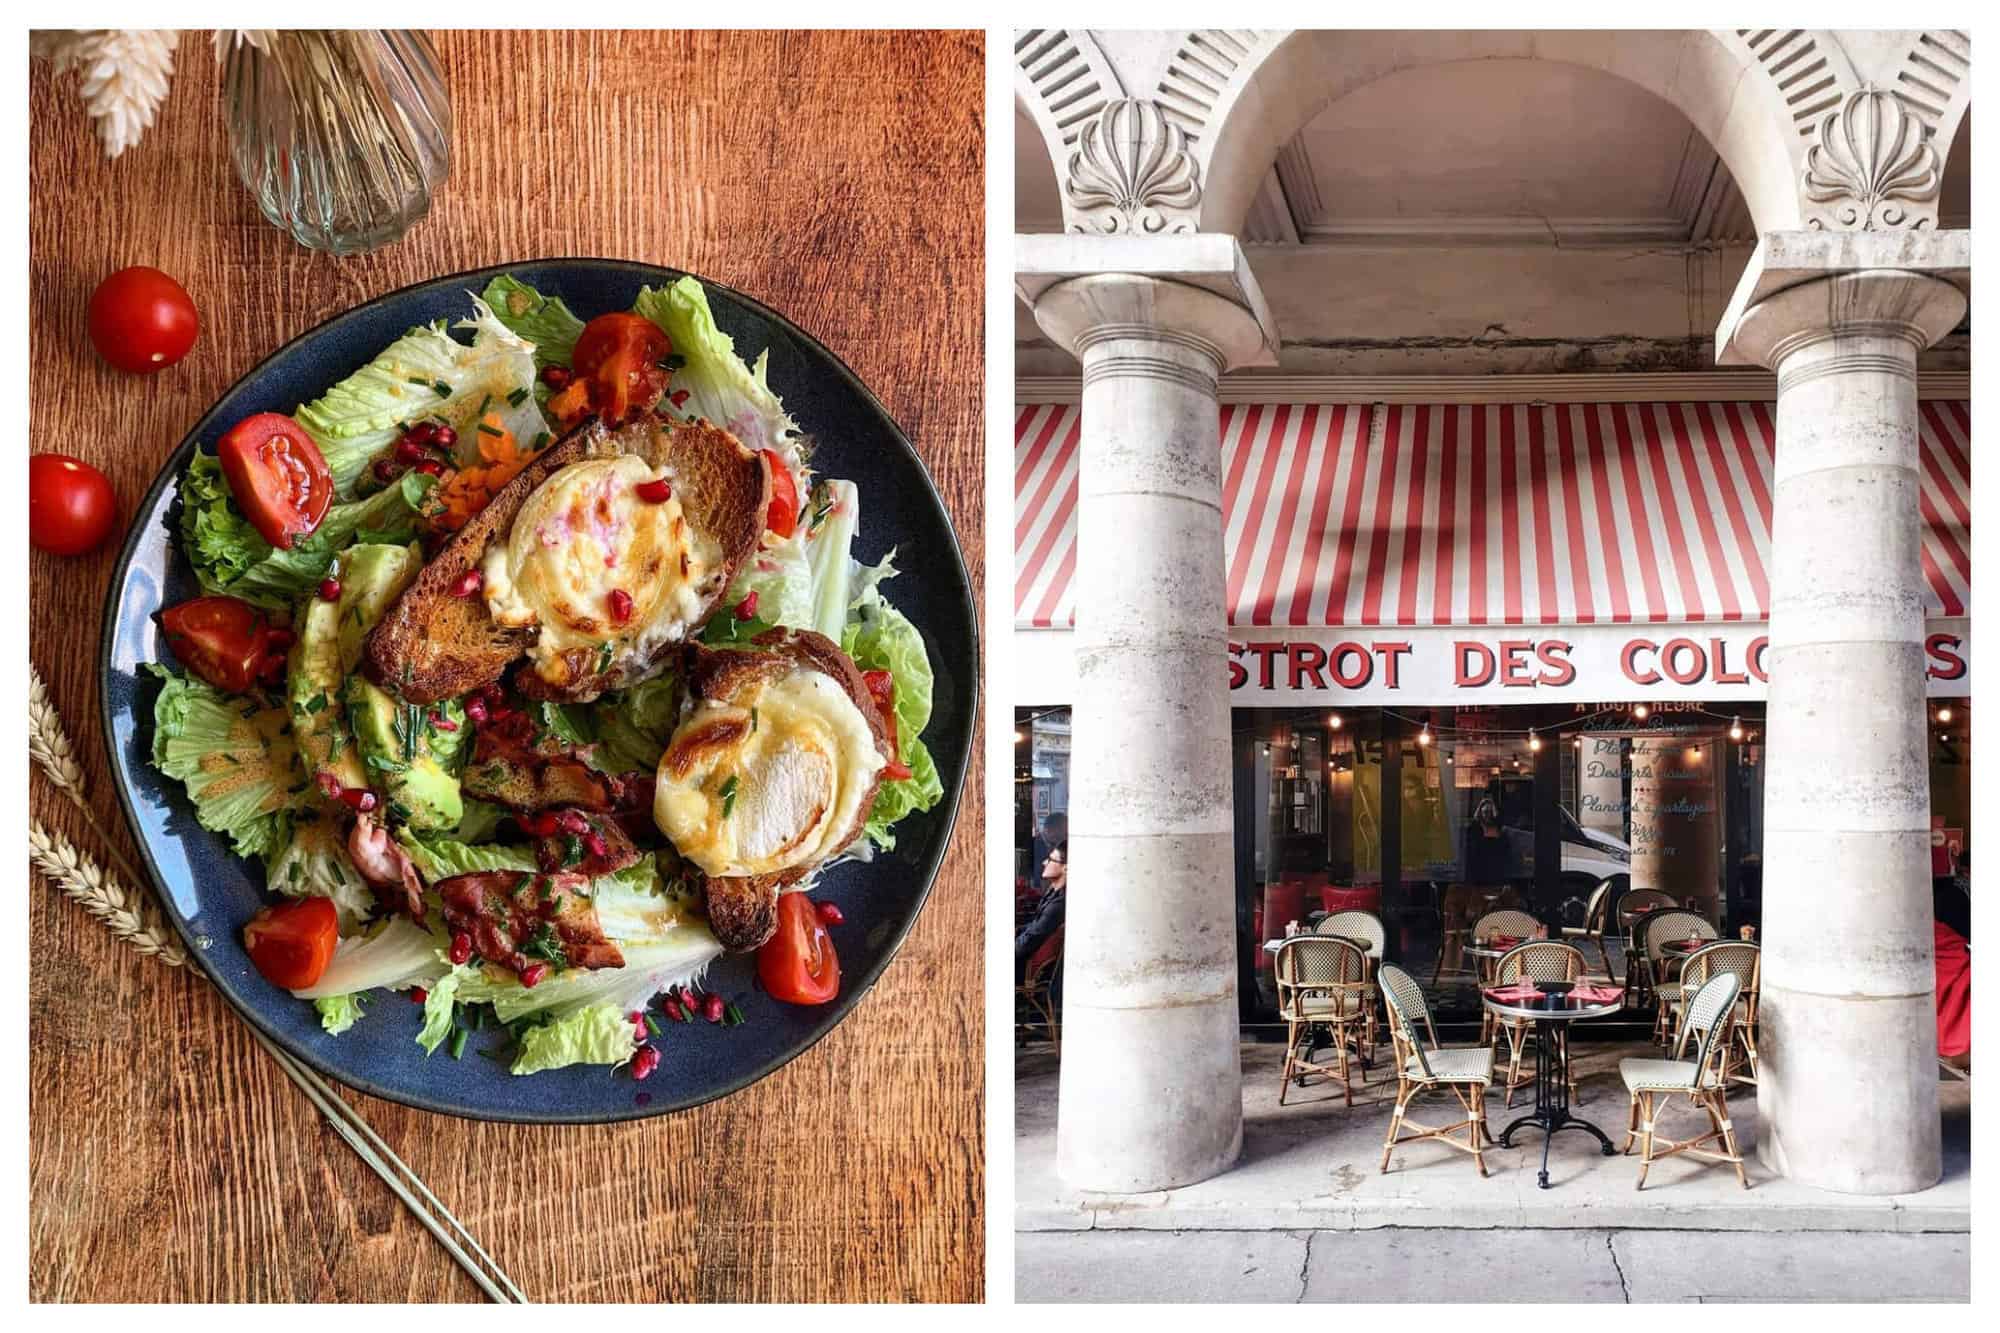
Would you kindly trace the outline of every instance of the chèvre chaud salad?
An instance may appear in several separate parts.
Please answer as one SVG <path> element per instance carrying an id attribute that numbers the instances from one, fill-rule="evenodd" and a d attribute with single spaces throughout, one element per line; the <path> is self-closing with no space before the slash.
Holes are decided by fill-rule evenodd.
<path id="1" fill-rule="evenodd" d="M 179 537 L 205 595 L 165 610 L 160 621 L 177 666 L 158 664 L 153 763 L 185 786 L 199 822 L 263 865 L 271 901 L 243 929 L 246 951 L 264 977 L 317 1006 L 326 1033 L 345 1032 L 379 992 L 402 991 L 423 1005 L 418 1045 L 463 1054 L 468 1033 L 494 1019 L 514 1074 L 591 1062 L 649 1075 L 660 1061 L 656 1015 L 735 1021 L 735 1007 L 693 988 L 722 952 L 755 950 L 760 983 L 780 1001 L 822 1003 L 838 993 L 837 906 L 805 893 L 829 861 L 894 846 L 896 822 L 941 800 L 941 781 L 920 736 L 931 714 L 932 672 L 921 635 L 884 594 L 895 554 L 867 567 L 852 556 L 861 500 L 853 483 L 814 474 L 808 442 L 757 365 L 744 364 L 694 278 L 642 290 L 632 309 L 582 321 L 559 300 L 502 275 L 474 300 L 471 318 L 415 328 L 314 402 L 238 422 L 181 479 Z"/>

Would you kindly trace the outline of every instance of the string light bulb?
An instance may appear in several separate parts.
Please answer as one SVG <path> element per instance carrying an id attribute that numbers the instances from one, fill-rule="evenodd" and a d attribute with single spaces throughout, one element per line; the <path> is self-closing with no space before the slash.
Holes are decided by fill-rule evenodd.
<path id="1" fill-rule="evenodd" d="M 1013 732 L 1013 740 L 1016 745 L 1020 745 L 1025 741 L 1026 737 L 1024 732 L 1018 729 Z"/>
<path id="2" fill-rule="evenodd" d="M 1951 722 L 1953 717 L 1953 709 L 1947 704 L 1939 707 L 1936 712 L 1936 720 L 1943 725 Z"/>
<path id="3" fill-rule="evenodd" d="M 1700 762 L 1703 756 L 1702 746 L 1698 743 L 1691 747 L 1690 754 L 1691 761 Z"/>
<path id="4" fill-rule="evenodd" d="M 1733 741 L 1742 741 L 1744 734 L 1739 715 L 1732 717 L 1732 722 L 1728 732 L 1729 738 Z"/>
<path id="5" fill-rule="evenodd" d="M 1334 730 L 1340 730 L 1344 724 L 1341 715 L 1337 713 L 1329 714 L 1328 723 L 1329 727 Z"/>
<path id="6" fill-rule="evenodd" d="M 1650 711 L 1648 704 L 1641 702 L 1634 705 L 1632 709 L 1632 715 L 1635 719 L 1644 721 L 1649 715 Z"/>
<path id="7" fill-rule="evenodd" d="M 1420 747 L 1428 747 L 1432 742 L 1432 735 L 1427 714 L 1416 740 Z"/>
<path id="8" fill-rule="evenodd" d="M 1543 743 L 1538 732 L 1531 729 L 1529 735 L 1528 746 L 1531 752 L 1539 752 L 1543 747 Z"/>
<path id="9" fill-rule="evenodd" d="M 1579 732 L 1573 739 L 1573 743 L 1576 748 L 1581 749 L 1583 745 L 1583 736 Z"/>

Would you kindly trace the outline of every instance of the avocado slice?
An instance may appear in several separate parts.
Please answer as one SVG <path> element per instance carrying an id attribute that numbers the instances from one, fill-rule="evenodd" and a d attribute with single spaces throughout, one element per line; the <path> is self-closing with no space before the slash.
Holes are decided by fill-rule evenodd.
<path id="1" fill-rule="evenodd" d="M 367 543 L 351 547 L 339 557 L 339 659 L 343 675 L 353 672 L 363 654 L 366 636 L 420 571 L 423 564 L 419 545 L 407 547 L 389 544 Z"/>
<path id="2" fill-rule="evenodd" d="M 371 787 L 383 796 L 391 820 L 422 832 L 454 828 L 464 816 L 460 782 L 453 772 L 462 749 L 463 715 L 455 703 L 427 706 L 403 704 L 359 675 L 349 676 L 345 689 L 348 720 Z M 432 713 L 458 725 L 456 732 L 432 724 Z"/>
<path id="3" fill-rule="evenodd" d="M 331 771 L 343 787 L 367 786 L 363 765 L 353 744 L 340 698 L 343 672 L 339 638 L 339 605 L 315 597 L 309 600 L 298 620 L 297 633 L 289 657 L 287 679 L 287 704 L 297 749 L 310 772 Z"/>

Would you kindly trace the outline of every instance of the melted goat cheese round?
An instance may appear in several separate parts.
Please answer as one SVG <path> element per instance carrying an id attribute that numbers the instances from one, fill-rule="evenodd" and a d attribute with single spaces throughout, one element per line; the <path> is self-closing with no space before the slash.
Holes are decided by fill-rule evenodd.
<path id="1" fill-rule="evenodd" d="M 698 588 L 715 562 L 714 551 L 693 532 L 677 495 L 656 504 L 637 495 L 636 486 L 662 476 L 639 456 L 623 455 L 577 462 L 555 471 L 525 500 L 507 539 L 488 550 L 482 566 L 484 598 L 496 623 L 514 627 L 539 626 L 541 633 L 529 653 L 539 668 L 573 649 L 597 650 L 614 643 L 651 645 L 683 638 L 703 607 Z"/>
<path id="2" fill-rule="evenodd" d="M 861 801 L 885 763 L 867 721 L 846 692 L 825 673 L 802 668 L 768 683 L 749 698 L 697 702 L 682 721 L 661 760 L 655 791 L 655 822 L 680 853 L 711 876 L 756 876 L 819 863 L 843 850 L 837 843 L 855 824 Z"/>

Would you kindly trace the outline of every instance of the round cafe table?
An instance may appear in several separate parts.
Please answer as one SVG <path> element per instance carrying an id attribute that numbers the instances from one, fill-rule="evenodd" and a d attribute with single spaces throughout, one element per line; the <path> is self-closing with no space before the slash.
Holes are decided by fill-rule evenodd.
<path id="1" fill-rule="evenodd" d="M 1662 952 L 1684 958 L 1704 947 L 1719 942 L 1713 939 L 1703 939 L 1693 940 L 1681 939 L 1663 942 L 1660 947 Z"/>
<path id="2" fill-rule="evenodd" d="M 1531 1111 L 1509 1124 L 1498 1138 L 1500 1146 L 1509 1148 L 1516 1131 L 1529 1126 L 1541 1128 L 1545 1136 L 1538 1186 L 1549 1189 L 1548 1163 L 1549 1143 L 1556 1132 L 1571 1128 L 1581 1129 L 1598 1140 L 1606 1157 L 1617 1153 L 1609 1138 L 1594 1124 L 1569 1112 L 1567 1032 L 1570 1024 L 1577 1020 L 1613 1016 L 1620 1012 L 1623 999 L 1607 1002 L 1579 1003 L 1563 997 L 1545 997 L 1549 1003 L 1499 1001 L 1482 994 L 1484 1009 L 1494 1014 L 1533 1022 L 1536 1027 L 1535 1105 Z"/>

